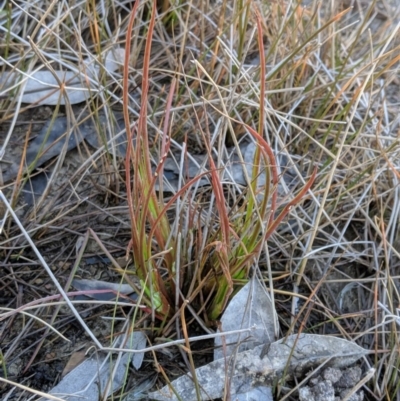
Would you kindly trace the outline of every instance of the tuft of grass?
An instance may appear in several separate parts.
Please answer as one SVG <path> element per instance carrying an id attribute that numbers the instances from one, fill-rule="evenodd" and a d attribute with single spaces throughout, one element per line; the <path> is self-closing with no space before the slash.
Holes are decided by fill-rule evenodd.
<path id="1" fill-rule="evenodd" d="M 287 204 L 276 219 L 278 175 L 276 161 L 271 147 L 263 137 L 263 125 L 265 89 L 265 81 L 260 82 L 261 99 L 258 133 L 248 125 L 238 120 L 257 143 L 252 174 L 248 177 L 249 189 L 242 201 L 233 208 L 229 208 L 224 193 L 220 172 L 213 158 L 213 146 L 209 130 L 199 131 L 207 153 L 210 169 L 211 195 L 215 210 L 206 238 L 198 249 L 196 270 L 194 274 L 176 268 L 190 262 L 183 259 L 177 261 L 177 255 L 184 255 L 185 251 L 178 239 L 186 236 L 188 232 L 198 231 L 203 228 L 193 224 L 172 228 L 167 218 L 167 211 L 179 198 L 186 199 L 196 179 L 181 188 L 165 206 L 160 202 L 155 189 L 157 181 L 162 180 L 164 164 L 171 145 L 169 120 L 175 89 L 175 79 L 171 84 L 164 117 L 160 160 L 153 174 L 149 154 L 149 138 L 147 128 L 147 116 L 151 46 L 155 28 L 155 3 L 152 4 L 143 64 L 141 105 L 138 122 L 128 136 L 129 147 L 126 158 L 126 182 L 132 233 L 132 238 L 128 248 L 132 252 L 135 267 L 150 303 L 154 319 L 156 312 L 161 320 L 178 312 L 187 298 L 196 303 L 196 296 L 189 293 L 184 297 L 182 290 L 188 286 L 188 279 L 192 279 L 191 287 L 209 300 L 204 306 L 207 313 L 206 320 L 214 321 L 220 316 L 233 292 L 247 278 L 251 266 L 260 253 L 268 239 L 293 206 L 300 202 L 315 180 L 316 170 L 302 190 Z M 127 131 L 131 131 L 128 106 L 128 69 L 133 26 L 140 3 L 136 3 L 129 20 L 124 75 L 124 117 Z M 265 76 L 265 61 L 261 17 L 257 10 L 256 17 L 261 65 L 263 65 L 261 76 Z M 262 165 L 267 166 L 267 185 L 263 187 L 264 194 L 261 202 L 256 201 L 255 193 L 260 190 L 257 177 L 262 173 Z M 210 81 L 223 106 L 223 100 L 219 87 L 202 65 L 197 64 L 197 75 L 203 74 Z M 224 106 L 222 111 L 228 117 L 229 113 Z M 131 166 L 135 174 L 131 180 Z M 268 185 L 272 176 L 272 186 Z M 240 49 L 243 43 L 239 41 Z M 175 215 L 180 215 L 179 209 Z"/>

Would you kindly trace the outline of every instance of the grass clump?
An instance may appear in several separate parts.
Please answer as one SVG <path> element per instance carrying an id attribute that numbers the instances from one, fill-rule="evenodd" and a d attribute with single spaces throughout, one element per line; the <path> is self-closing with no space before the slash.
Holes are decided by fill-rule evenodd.
<path id="1" fill-rule="evenodd" d="M 131 247 L 135 265 L 146 294 L 150 299 L 153 313 L 158 311 L 160 319 L 180 313 L 179 309 L 184 306 L 186 300 L 195 301 L 199 296 L 204 300 L 202 308 L 207 312 L 206 320 L 219 318 L 235 286 L 247 279 L 249 269 L 265 245 L 267 240 L 292 207 L 296 205 L 308 191 L 315 178 L 315 172 L 308 183 L 283 209 L 276 218 L 278 177 L 277 164 L 273 151 L 263 135 L 264 128 L 265 80 L 260 81 L 260 102 L 258 132 L 243 121 L 233 120 L 224 104 L 219 85 L 214 82 L 215 78 L 207 72 L 201 63 L 197 63 L 195 73 L 203 75 L 210 84 L 201 84 L 201 91 L 213 97 L 218 95 L 223 105 L 220 120 L 226 120 L 213 134 L 214 138 L 226 136 L 224 129 L 230 131 L 239 150 L 238 139 L 232 128 L 232 121 L 242 125 L 257 143 L 253 167 L 248 181 L 249 189 L 236 200 L 233 209 L 228 206 L 221 180 L 222 175 L 213 159 L 211 133 L 199 126 L 197 130 L 206 150 L 210 168 L 211 200 L 209 208 L 214 211 L 207 222 L 207 236 L 196 250 L 193 269 L 183 268 L 191 262 L 180 239 L 186 236 L 187 232 L 202 231 L 201 227 L 192 223 L 186 224 L 176 219 L 174 229 L 167 219 L 168 207 L 176 207 L 177 199 L 181 198 L 180 207 L 185 207 L 185 201 L 196 182 L 196 178 L 179 189 L 166 206 L 159 200 L 155 188 L 163 174 L 163 166 L 171 146 L 171 127 L 169 121 L 176 84 L 174 79 L 170 87 L 163 124 L 161 150 L 161 159 L 154 173 L 151 168 L 147 116 L 151 46 L 155 28 L 155 4 L 153 3 L 144 53 L 140 115 L 136 127 L 132 130 L 136 140 L 129 139 L 129 143 L 136 143 L 127 153 L 126 178 L 127 186 L 132 188 L 128 195 L 132 233 Z M 255 17 L 259 32 L 258 36 L 261 65 L 265 66 L 262 25 L 260 15 L 257 9 Z M 266 174 L 267 185 L 263 185 L 263 199 L 259 202 L 254 195 L 260 190 L 257 177 L 262 173 Z M 124 85 L 128 88 L 128 77 L 131 41 L 127 41 Z M 127 90 L 124 95 L 126 128 L 130 129 Z M 129 21 L 128 32 L 132 32 L 137 10 L 135 6 Z M 131 186 L 130 166 L 136 172 Z M 182 215 L 183 210 L 175 209 L 177 219 Z M 248 25 L 250 13 L 246 12 L 247 19 L 240 24 Z M 242 47 L 243 35 L 239 35 L 238 46 Z M 263 163 L 267 168 L 266 173 L 260 170 Z M 189 214 L 196 208 L 195 204 L 188 209 Z M 261 67 L 261 76 L 265 76 L 265 67 Z M 186 287 L 191 288 L 186 294 L 181 291 Z M 230 78 L 235 78 L 237 74 L 232 74 Z M 191 79 L 196 82 L 196 75 Z"/>

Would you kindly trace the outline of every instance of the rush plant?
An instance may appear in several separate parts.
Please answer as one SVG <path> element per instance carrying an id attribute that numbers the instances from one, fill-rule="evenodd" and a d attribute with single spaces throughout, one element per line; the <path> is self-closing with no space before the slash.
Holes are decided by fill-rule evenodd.
<path id="1" fill-rule="evenodd" d="M 154 1 L 147 31 L 143 65 L 141 106 L 139 118 L 131 130 L 128 106 L 128 81 L 131 39 L 137 11 L 140 2 L 136 2 L 129 19 L 124 76 L 124 114 L 129 143 L 126 159 L 126 182 L 131 223 L 132 237 L 127 251 L 132 253 L 134 264 L 153 316 L 163 320 L 179 312 L 185 305 L 185 299 L 203 306 L 199 308 L 206 311 L 205 319 L 212 322 L 220 316 L 234 290 L 246 281 L 251 266 L 264 249 L 267 241 L 291 209 L 301 201 L 314 182 L 316 175 L 315 170 L 306 184 L 293 199 L 278 210 L 277 191 L 279 180 L 274 153 L 263 135 L 265 80 L 260 78 L 259 132 L 250 126 L 232 118 L 226 109 L 221 110 L 232 132 L 232 123 L 242 124 L 245 131 L 252 136 L 257 145 L 251 175 L 248 179 L 248 188 L 234 205 L 229 206 L 225 196 L 219 167 L 214 160 L 210 135 L 206 132 L 201 133 L 208 157 L 209 170 L 187 182 L 168 202 L 164 202 L 163 196 L 156 191 L 156 184 L 162 181 L 164 164 L 170 149 L 173 125 L 170 116 L 176 90 L 175 79 L 171 83 L 165 109 L 161 143 L 160 160 L 155 171 L 151 167 L 149 139 L 147 127 L 147 113 L 151 46 L 155 23 L 156 10 Z M 183 209 L 189 209 L 189 214 L 194 213 L 195 207 L 188 200 L 193 187 L 203 174 L 208 174 L 211 185 L 209 206 L 213 209 L 212 217 L 206 223 L 205 230 L 201 225 L 201 219 L 192 220 L 189 226 L 179 223 L 172 225 L 166 213 L 179 202 L 180 208 L 177 213 L 176 223 Z M 255 11 L 254 16 L 257 26 L 261 69 L 260 76 L 265 77 L 265 62 L 262 25 L 259 13 Z M 197 233 L 196 248 L 191 256 L 186 250 L 187 241 L 181 240 L 190 234 Z M 257 176 L 265 173 L 267 185 L 259 191 Z M 206 70 L 198 63 L 197 68 L 207 76 Z"/>

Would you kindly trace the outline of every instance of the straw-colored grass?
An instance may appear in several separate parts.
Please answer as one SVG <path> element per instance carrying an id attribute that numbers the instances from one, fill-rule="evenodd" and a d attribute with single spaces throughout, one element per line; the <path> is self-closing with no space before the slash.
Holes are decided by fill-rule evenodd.
<path id="1" fill-rule="evenodd" d="M 32 208 L 24 207 L 21 189 L 34 170 L 21 168 L 12 182 L 5 182 L 2 191 L 24 226 L 22 234 L 8 208 L 3 208 L 0 243 L 3 274 L 0 285 L 5 290 L 3 327 L 0 331 L 0 362 L 4 372 L 20 357 L 21 343 L 37 325 L 39 318 L 51 323 L 40 330 L 41 341 L 32 348 L 15 381 L 21 381 L 44 345 L 61 337 L 61 307 L 47 308 L 46 298 L 57 285 L 57 293 L 68 292 L 74 275 L 89 276 L 94 271 L 84 263 L 90 253 L 108 257 L 109 279 L 129 282 L 140 296 L 131 328 L 149 328 L 150 338 L 187 339 L 192 322 L 211 333 L 231 296 L 245 283 L 251 270 L 258 269 L 270 290 L 280 317 L 282 336 L 299 332 L 339 335 L 372 350 L 363 367 L 375 366 L 377 375 L 363 387 L 367 400 L 397 399 L 398 391 L 399 218 L 399 142 L 398 138 L 399 74 L 399 8 L 395 1 L 351 2 L 300 2 L 227 0 L 74 2 L 37 0 L 11 3 L 1 11 L 1 72 L 18 69 L 30 72 L 55 52 L 80 66 L 88 56 L 101 66 L 106 49 L 125 47 L 125 59 L 116 73 L 100 69 L 101 90 L 80 106 L 98 119 L 98 112 L 110 116 L 108 129 L 118 134 L 112 117 L 115 110 L 122 111 L 130 145 L 123 160 L 111 145 L 95 151 L 83 143 L 54 160 L 46 190 Z M 37 107 L 18 102 L 18 87 L 5 92 L 0 87 L 2 153 L 11 152 L 21 118 L 33 119 Z M 239 151 L 244 140 L 257 143 L 252 169 L 244 169 L 247 185 L 225 184 L 229 152 Z M 166 159 L 173 155 L 180 164 L 179 186 L 175 193 L 160 192 Z M 207 162 L 196 178 L 187 177 L 189 155 L 203 153 Z M 74 126 L 76 105 L 50 107 L 50 119 L 64 112 Z M 26 241 L 28 234 L 50 267 L 46 272 Z M 92 326 L 82 321 L 82 326 L 99 348 L 110 344 L 94 335 Z M 14 322 L 24 321 L 20 334 L 13 339 L 7 332 Z M 20 147 L 26 148 L 32 127 L 25 125 Z M 30 315 L 11 313 L 7 308 L 22 312 L 26 303 L 44 298 L 28 308 Z M 264 172 L 270 184 L 260 190 L 256 178 Z M 41 287 L 34 282 L 49 277 L 58 282 Z M 295 178 L 290 186 L 283 178 L 288 170 Z M 194 364 L 190 353 L 184 357 L 190 371 Z M 281 399 L 287 389 L 276 387 L 277 399 Z M 197 185 L 205 176 L 211 183 L 204 188 Z M 106 313 L 115 317 L 119 309 L 117 305 Z M 77 305 L 68 305 L 77 317 Z M 116 259 L 125 255 L 127 264 Z M 100 137 L 106 128 L 98 126 Z M 19 293 L 19 286 L 29 289 Z"/>

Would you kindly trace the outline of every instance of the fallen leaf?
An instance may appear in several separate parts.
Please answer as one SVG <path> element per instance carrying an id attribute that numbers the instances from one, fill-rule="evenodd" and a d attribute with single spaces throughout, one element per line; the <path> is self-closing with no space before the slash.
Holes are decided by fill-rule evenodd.
<path id="1" fill-rule="evenodd" d="M 266 348 L 275 337 L 275 334 L 278 330 L 279 324 L 274 306 L 269 295 L 261 281 L 254 275 L 252 279 L 234 296 L 228 305 L 221 318 L 221 326 L 224 331 L 232 331 L 239 328 L 241 329 L 257 327 L 251 331 L 251 336 L 246 339 L 244 334 L 232 334 L 222 337 L 216 337 L 214 343 L 215 347 L 214 354 L 214 360 L 230 356 L 235 352 L 242 352 L 253 348 L 259 344 L 263 344 Z M 272 392 L 271 388 L 265 386 L 261 386 L 235 396 L 236 401 L 272 401 Z"/>
<path id="2" fill-rule="evenodd" d="M 279 325 L 274 306 L 269 295 L 264 286 L 255 275 L 231 300 L 221 318 L 221 327 L 223 331 L 231 331 L 256 327 L 251 333 L 250 338 L 248 334 L 232 334 L 222 337 L 216 337 L 214 343 L 215 346 L 214 355 L 215 360 L 231 355 L 235 352 L 241 352 L 247 350 L 252 349 L 257 345 L 271 343 L 275 338 L 275 333 Z"/>
<path id="3" fill-rule="evenodd" d="M 90 97 L 99 87 L 99 76 L 100 66 L 93 63 L 93 59 L 85 59 L 80 72 L 77 66 L 70 65 L 68 70 L 57 70 L 53 72 L 48 70 L 36 70 L 30 73 L 26 73 L 21 71 L 9 73 L 5 73 L 0 76 L 0 83 L 2 95 L 12 90 L 17 86 L 21 86 L 20 98 L 23 103 L 30 103 L 38 105 L 60 105 L 81 103 Z M 110 73 L 116 70 L 119 64 L 124 61 L 125 50 L 121 48 L 116 48 L 106 54 L 104 59 L 105 69 Z M 50 54 L 48 57 L 49 61 L 54 60 L 59 60 L 58 54 Z M 60 91 L 60 81 L 63 86 L 63 92 Z M 86 84 L 90 81 L 90 85 Z"/>
<path id="4" fill-rule="evenodd" d="M 285 379 L 295 376 L 300 376 L 324 363 L 328 366 L 337 367 L 344 367 L 352 364 L 369 352 L 356 344 L 346 340 L 330 336 L 320 335 L 303 334 L 299 335 L 293 335 L 285 339 L 272 343 L 264 357 L 260 358 L 264 345 L 258 346 L 251 350 L 234 355 L 229 361 L 222 359 L 217 360 L 205 366 L 198 368 L 195 372 L 202 400 L 210 400 L 223 397 L 228 380 L 228 390 L 231 397 L 241 393 L 245 393 L 260 386 L 270 386 L 285 373 Z M 193 379 L 188 375 L 184 375 L 171 383 L 171 387 L 167 386 L 158 391 L 149 394 L 150 399 L 165 401 L 179 400 L 171 389 L 173 388 L 182 400 L 189 401 L 197 401 L 198 399 Z"/>
<path id="5" fill-rule="evenodd" d="M 129 365 L 131 361 L 138 370 L 143 360 L 144 353 L 130 354 L 132 353 L 121 353 L 115 357 L 110 354 L 106 357 L 101 356 L 97 354 L 86 360 L 66 375 L 57 386 L 55 386 L 48 394 L 55 395 L 65 400 L 72 401 L 92 400 L 105 399 L 109 395 L 117 391 L 124 385 Z M 134 332 L 124 346 L 133 349 L 141 349 L 146 345 L 145 340 L 143 344 L 144 333 L 140 332 Z M 48 399 L 42 397 L 41 401 L 47 401 Z M 117 347 L 121 341 L 117 341 Z"/>
<path id="6" fill-rule="evenodd" d="M 82 351 L 78 351 L 73 353 L 70 357 L 62 373 L 62 377 L 66 376 L 66 375 L 74 369 L 85 360 L 86 353 L 86 349 Z"/>
<path id="7" fill-rule="evenodd" d="M 118 294 L 128 296 L 131 298 L 136 299 L 137 297 L 132 288 L 129 284 L 113 283 L 97 280 L 78 279 L 74 279 L 72 282 L 73 287 L 80 291 L 88 291 L 85 296 L 95 299 L 105 301 L 115 300 Z M 97 293 L 89 291 L 94 291 L 96 290 L 100 291 L 105 290 L 109 290 L 109 292 L 101 292 Z M 122 301 L 127 299 L 123 297 L 120 297 Z"/>

